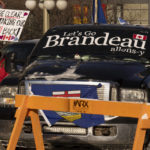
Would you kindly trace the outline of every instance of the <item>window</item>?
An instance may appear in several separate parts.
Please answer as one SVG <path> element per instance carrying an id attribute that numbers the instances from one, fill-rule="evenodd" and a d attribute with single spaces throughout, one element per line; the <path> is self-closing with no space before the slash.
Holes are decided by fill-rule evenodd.
<path id="1" fill-rule="evenodd" d="M 118 19 L 120 17 L 125 20 L 131 24 L 138 25 L 146 25 L 150 24 L 148 22 L 149 18 L 148 13 L 149 9 L 148 4 L 148 0 L 147 3 L 145 2 L 142 3 L 142 0 L 140 1 L 135 0 L 135 3 L 133 0 L 131 4 L 128 0 L 128 3 L 123 1 L 118 3 L 118 1 L 114 0 L 113 1 L 114 3 L 107 1 L 106 6 L 107 4 L 106 14 L 107 18 L 107 22 L 111 24 L 119 24 Z"/>

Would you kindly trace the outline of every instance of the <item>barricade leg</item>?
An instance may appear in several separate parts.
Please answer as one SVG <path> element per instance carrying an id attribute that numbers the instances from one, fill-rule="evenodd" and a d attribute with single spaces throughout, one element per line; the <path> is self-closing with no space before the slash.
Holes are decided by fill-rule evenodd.
<path id="1" fill-rule="evenodd" d="M 146 133 L 146 129 L 148 129 L 149 119 L 148 114 L 149 114 L 148 112 L 149 110 L 146 105 L 144 105 L 141 111 L 141 113 L 138 119 L 138 123 L 137 125 L 135 137 L 134 139 L 133 150 L 143 150 L 143 147 Z"/>
<path id="2" fill-rule="evenodd" d="M 146 130 L 144 129 L 142 129 L 142 119 L 139 119 L 138 122 L 136 132 L 135 138 L 134 139 L 133 150 L 143 150 L 143 147 L 145 138 Z"/>
<path id="3" fill-rule="evenodd" d="M 36 150 L 44 150 L 44 144 L 42 135 L 40 121 L 39 117 L 38 112 L 37 110 L 30 110 L 29 115 L 31 118 L 33 132 L 36 146 Z"/>
<path id="4" fill-rule="evenodd" d="M 16 148 L 17 143 L 22 129 L 25 118 L 28 112 L 28 110 L 26 106 L 27 106 L 27 101 L 28 97 L 27 96 L 23 98 L 21 107 L 17 109 L 16 115 L 16 119 L 12 133 L 10 139 L 7 149 L 8 150 L 15 150 Z"/>

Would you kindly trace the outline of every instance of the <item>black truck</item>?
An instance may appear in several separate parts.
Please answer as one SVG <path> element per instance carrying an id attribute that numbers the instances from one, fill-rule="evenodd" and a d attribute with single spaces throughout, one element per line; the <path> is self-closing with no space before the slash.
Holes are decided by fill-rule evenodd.
<path id="1" fill-rule="evenodd" d="M 15 94 L 7 94 L 8 90 L 4 90 L 3 85 L 10 88 L 18 88 L 18 93 L 22 94 L 65 97 L 91 98 L 99 100 L 111 101 L 149 103 L 150 99 L 150 32 L 150 28 L 146 27 L 125 25 L 94 25 L 68 25 L 55 27 L 47 31 L 38 43 L 29 56 L 23 70 L 19 71 L 17 68 L 17 64 L 12 62 L 10 56 L 7 57 L 5 66 L 7 72 L 11 74 L 10 78 L 5 78 L 1 84 L 0 97 L 0 109 L 0 139 L 3 145 L 7 144 L 7 141 L 11 133 L 14 121 L 14 104 L 12 99 Z M 87 119 L 83 114 L 73 114 L 58 112 L 50 112 L 54 116 L 51 118 L 47 115 L 49 112 L 41 111 L 40 109 L 39 113 L 41 121 L 43 135 L 46 148 L 50 149 L 51 146 L 64 145 L 62 146 L 81 145 L 86 145 L 104 149 L 131 149 L 133 143 L 137 121 L 137 119 L 131 118 L 124 118 L 116 116 L 96 116 L 92 121 Z M 17 147 L 25 148 L 34 147 L 34 142 L 30 120 L 27 119 L 24 124 L 24 127 Z M 149 132 L 147 132 L 143 149 L 149 149 Z M 10 79 L 16 81 L 10 86 Z M 69 116 L 73 116 L 73 119 L 69 119 Z"/>

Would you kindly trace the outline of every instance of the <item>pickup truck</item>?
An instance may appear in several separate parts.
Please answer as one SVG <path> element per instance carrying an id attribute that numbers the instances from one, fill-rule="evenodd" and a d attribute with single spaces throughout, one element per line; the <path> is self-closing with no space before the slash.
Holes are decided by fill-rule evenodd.
<path id="1" fill-rule="evenodd" d="M 28 58 L 23 71 L 15 70 L 17 64 L 7 65 L 14 62 L 10 58 L 6 59 L 6 69 L 8 73 L 16 75 L 14 77 L 18 79 L 18 84 L 13 86 L 17 88 L 18 86 L 18 93 L 21 94 L 66 97 L 91 98 L 99 100 L 112 101 L 126 101 L 144 103 L 148 103 L 150 99 L 150 28 L 146 27 L 125 25 L 114 25 L 91 24 L 87 25 L 72 25 L 58 26 L 48 30 L 36 45 Z M 131 118 L 126 118 L 115 116 L 97 116 L 93 121 L 84 119 L 84 114 L 65 114 L 61 112 L 49 112 L 54 114 L 50 118 L 45 111 L 39 111 L 44 139 L 45 145 L 48 150 L 52 146 L 56 146 L 60 147 L 65 146 L 71 147 L 71 145 L 80 145 L 92 146 L 96 148 L 116 150 L 125 149 L 131 149 L 133 142 L 137 123 L 137 119 Z M 4 118 L 0 111 L 1 120 L 0 129 L 0 137 L 3 145 L 5 145 L 12 129 L 14 120 L 13 116 L 14 104 L 13 100 L 6 99 L 5 101 L 1 99 L 3 111 L 7 111 L 8 119 Z M 18 143 L 18 147 L 30 148 L 34 147 L 34 142 L 30 120 L 26 119 L 20 139 Z M 149 132 L 147 132 L 143 149 L 149 149 Z M 7 78 L 1 83 L 1 89 L 4 89 L 2 84 L 7 82 Z M 68 120 L 69 116 L 74 116 L 74 120 Z M 99 121 L 103 118 L 104 122 Z"/>

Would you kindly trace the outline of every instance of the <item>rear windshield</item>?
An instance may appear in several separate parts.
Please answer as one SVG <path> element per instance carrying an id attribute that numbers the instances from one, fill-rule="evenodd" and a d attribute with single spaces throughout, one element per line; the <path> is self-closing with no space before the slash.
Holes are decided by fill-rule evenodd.
<path id="1" fill-rule="evenodd" d="M 128 58 L 137 60 L 142 59 L 150 59 L 150 49 L 149 51 L 150 41 L 149 28 L 128 26 L 94 25 L 85 25 L 77 26 L 73 26 L 58 27 L 48 31 L 43 37 L 40 41 L 37 46 L 33 51 L 32 56 L 42 58 L 50 57 L 55 59 L 58 58 L 68 59 L 85 57 L 94 59 L 103 58 L 111 58 L 117 59 Z"/>
<path id="2" fill-rule="evenodd" d="M 0 48 L 0 53 L 3 55 L 7 55 L 9 53 L 15 53 L 15 59 L 23 61 L 25 61 L 26 57 L 30 55 L 35 45 L 35 43 L 16 43 L 14 44 L 10 44 L 5 47 L 1 49 Z"/>
<path id="3" fill-rule="evenodd" d="M 17 44 L 10 44 L 1 49 L 0 51 L 2 51 L 6 53 L 12 52 L 23 51 L 21 52 L 26 51 L 30 51 L 34 48 L 35 44 L 33 43 L 20 44 L 16 43 Z"/>

